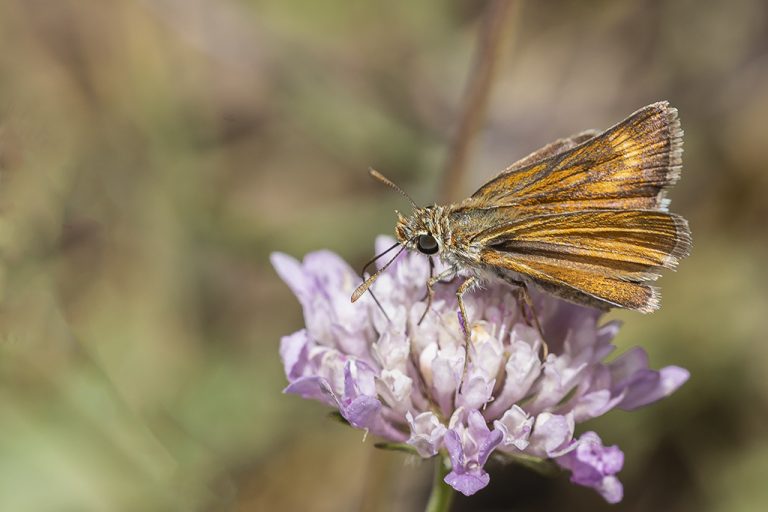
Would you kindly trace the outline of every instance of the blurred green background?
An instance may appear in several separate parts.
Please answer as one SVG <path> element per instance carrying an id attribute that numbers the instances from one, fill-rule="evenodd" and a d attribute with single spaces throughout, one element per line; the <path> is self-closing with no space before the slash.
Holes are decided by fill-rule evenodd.
<path id="1" fill-rule="evenodd" d="M 268 253 L 278 250 L 297 256 L 321 248 L 333 249 L 357 267 L 371 255 L 374 235 L 393 232 L 394 208 L 407 208 L 402 199 L 366 176 L 369 165 L 382 170 L 424 204 L 435 199 L 475 47 L 484 3 L 470 0 L 400 2 L 209 0 L 0 0 L 0 511 L 306 510 L 310 511 L 421 510 L 428 491 L 431 468 L 401 454 L 376 451 L 361 433 L 328 420 L 325 407 L 280 394 L 285 382 L 277 351 L 279 338 L 303 325 L 299 305 L 268 264 Z M 464 180 L 467 194 L 506 165 L 554 139 L 588 128 L 606 128 L 645 104 L 664 98 L 679 108 L 686 135 L 683 179 L 672 192 L 673 209 L 691 220 L 694 254 L 661 280 L 665 306 L 654 315 L 612 314 L 626 321 L 617 341 L 622 349 L 642 343 L 656 367 L 674 363 L 691 369 L 692 379 L 674 397 L 637 413 L 614 412 L 587 425 L 626 451 L 624 503 L 611 508 L 594 492 L 518 469 L 491 466 L 492 485 L 472 499 L 457 499 L 455 510 L 584 510 L 763 511 L 768 507 L 768 345 L 765 341 L 768 274 L 768 5 L 762 0 L 601 1 L 525 2 L 514 15 L 489 108 Z"/>

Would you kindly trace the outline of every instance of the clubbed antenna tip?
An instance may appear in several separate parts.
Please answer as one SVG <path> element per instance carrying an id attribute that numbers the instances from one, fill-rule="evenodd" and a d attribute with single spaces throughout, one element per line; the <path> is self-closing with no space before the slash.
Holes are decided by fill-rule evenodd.
<path id="1" fill-rule="evenodd" d="M 411 204 L 414 208 L 419 208 L 415 202 L 406 192 L 393 182 L 384 176 L 379 172 L 373 168 L 369 168 L 369 173 L 372 177 L 388 186 L 397 191 L 402 195 L 408 199 Z"/>

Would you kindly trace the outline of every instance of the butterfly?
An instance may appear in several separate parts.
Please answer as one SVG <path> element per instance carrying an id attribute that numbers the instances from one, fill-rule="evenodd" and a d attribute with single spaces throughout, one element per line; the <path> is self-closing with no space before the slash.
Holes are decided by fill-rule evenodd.
<path id="1" fill-rule="evenodd" d="M 614 307 L 648 313 L 660 308 L 660 290 L 650 284 L 658 278 L 662 268 L 674 268 L 691 250 L 691 235 L 686 219 L 668 211 L 667 190 L 681 177 L 683 133 L 676 109 L 660 101 L 640 109 L 621 122 L 602 132 L 590 130 L 553 142 L 508 167 L 466 199 L 456 204 L 420 207 L 396 185 L 373 169 L 372 176 L 404 194 L 414 207 L 410 216 L 399 215 L 395 231 L 398 243 L 370 262 L 399 246 L 431 257 L 439 257 L 447 268 L 426 282 L 430 307 L 434 283 L 460 275 L 465 278 L 456 292 L 465 335 L 467 322 L 464 295 L 487 280 L 500 279 L 518 287 L 532 309 L 527 287 L 531 284 L 568 301 L 605 310 Z M 358 300 L 396 256 L 353 291 L 352 302 Z"/>

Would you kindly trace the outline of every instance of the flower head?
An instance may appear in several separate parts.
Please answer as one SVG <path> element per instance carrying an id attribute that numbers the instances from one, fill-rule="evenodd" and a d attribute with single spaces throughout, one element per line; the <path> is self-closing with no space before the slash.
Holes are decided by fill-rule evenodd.
<path id="1" fill-rule="evenodd" d="M 425 284 L 430 273 L 426 257 L 416 253 L 402 254 L 371 288 L 386 312 L 386 316 L 368 294 L 353 304 L 349 297 L 361 279 L 339 256 L 325 250 L 308 254 L 302 263 L 277 252 L 271 258 L 275 269 L 300 300 L 307 327 L 282 339 L 280 351 L 289 384 L 285 391 L 335 406 L 349 424 L 395 442 L 408 443 L 424 458 L 447 452 L 453 467 L 445 482 L 468 496 L 487 486 L 490 477 L 483 467 L 492 454 L 553 459 L 570 472 L 574 483 L 595 488 L 609 503 L 621 500 L 622 487 L 615 475 L 622 467 L 623 455 L 617 446 L 605 448 L 597 435 L 590 432 L 574 439 L 576 424 L 601 415 L 616 407 L 631 410 L 670 395 L 688 379 L 688 371 L 672 366 L 657 371 L 649 369 L 646 353 L 637 347 L 607 363 L 605 359 L 615 348 L 610 342 L 620 328 L 616 322 L 599 325 L 601 312 L 541 294 L 533 295 L 535 310 L 544 331 L 549 354 L 542 360 L 542 334 L 528 322 L 509 285 L 497 282 L 465 296 L 471 341 L 467 345 L 459 321 L 456 291 L 461 279 L 435 285 L 434 302 L 420 322 L 426 307 Z M 375 245 L 381 250 L 393 241 L 381 236 Z"/>

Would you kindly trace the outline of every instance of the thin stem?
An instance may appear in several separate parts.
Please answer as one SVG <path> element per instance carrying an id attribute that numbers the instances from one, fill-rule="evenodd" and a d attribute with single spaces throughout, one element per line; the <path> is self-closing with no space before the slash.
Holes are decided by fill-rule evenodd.
<path id="1" fill-rule="evenodd" d="M 435 468 L 432 490 L 425 511 L 428 512 L 449 512 L 455 492 L 453 488 L 448 485 L 444 480 L 445 476 L 449 473 L 450 467 L 447 459 L 443 456 L 436 457 Z"/>
<path id="2" fill-rule="evenodd" d="M 469 154 L 476 135 L 485 117 L 491 90 L 504 42 L 514 14 L 518 11 L 519 0 L 492 0 L 488 5 L 484 14 L 473 66 L 467 81 L 463 101 L 461 119 L 451 147 L 444 172 L 440 194 L 441 202 L 446 203 L 457 200 L 463 189 L 463 179 Z"/>

